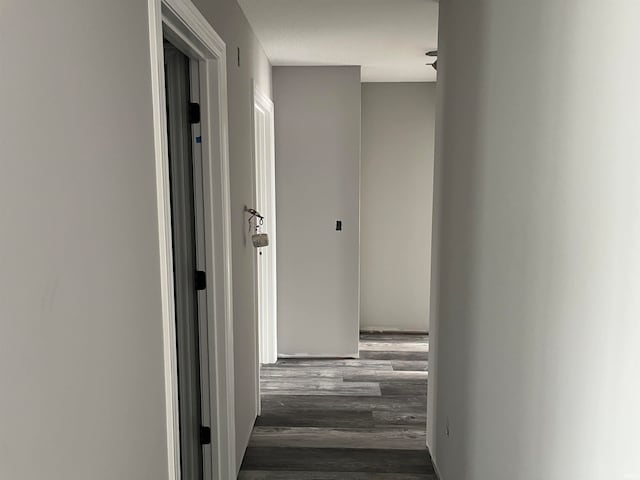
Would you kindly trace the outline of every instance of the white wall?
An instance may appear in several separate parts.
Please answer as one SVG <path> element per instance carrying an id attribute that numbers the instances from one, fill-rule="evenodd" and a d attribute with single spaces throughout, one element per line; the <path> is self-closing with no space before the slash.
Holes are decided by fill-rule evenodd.
<path id="1" fill-rule="evenodd" d="M 257 413 L 257 388 L 258 370 L 257 317 L 252 299 L 255 294 L 253 274 L 254 251 L 250 239 L 247 243 L 247 224 L 243 206 L 252 204 L 255 186 L 252 179 L 253 157 L 253 136 L 251 130 L 253 110 L 252 97 L 252 78 L 258 87 L 266 96 L 271 96 L 271 66 L 236 0 L 193 0 L 196 5 L 226 43 L 227 49 L 230 175 L 231 191 L 231 216 L 233 259 L 233 285 L 235 377 L 236 392 L 235 403 L 236 420 L 237 460 L 239 466 L 243 457 Z M 237 63 L 237 48 L 240 48 L 240 67 Z"/>
<path id="2" fill-rule="evenodd" d="M 436 323 L 437 367 L 430 372 L 430 445 L 444 480 L 640 479 L 640 381 L 640 135 L 640 68 L 638 61 L 640 4 L 634 1 L 522 2 L 453 0 L 441 3 L 439 93 L 441 104 L 437 137 L 436 171 L 437 267 L 432 297 L 438 299 L 432 322 Z"/>
<path id="3" fill-rule="evenodd" d="M 0 5 L 0 279 L 0 478 L 31 480 L 140 479 L 155 480 L 167 478 L 162 329 L 147 4 L 145 0 L 98 2 L 9 0 Z"/>
<path id="4" fill-rule="evenodd" d="M 431 248 L 435 111 L 435 83 L 417 83 L 366 83 L 362 85 L 362 151 L 361 174 L 361 270 L 360 329 L 429 331 L 429 280 Z"/>
<path id="5" fill-rule="evenodd" d="M 276 156 L 276 199 L 278 222 L 278 348 L 280 354 L 298 354 L 340 356 L 355 355 L 358 350 L 359 296 L 359 179 L 360 157 L 360 67 L 273 67 L 273 84 L 275 108 Z M 343 220 L 343 231 L 336 231 L 336 220 Z"/>
<path id="6" fill-rule="evenodd" d="M 118 479 L 166 479 L 166 454 L 162 333 L 147 4 L 146 0 L 89 3 L 69 0 L 54 3 L 8 1 L 0 5 L 0 60 L 4 66 L 0 81 L 0 317 L 4 325 L 0 337 L 0 376 L 4 390 L 0 400 L 0 478 Z M 256 324 L 251 299 L 253 292 L 252 250 L 244 244 L 243 205 L 252 202 L 251 78 L 266 95 L 271 93 L 271 67 L 235 0 L 195 1 L 198 6 L 227 44 L 234 296 L 237 447 L 239 465 L 256 415 Z M 241 51 L 241 67 L 235 63 L 238 45 Z"/>

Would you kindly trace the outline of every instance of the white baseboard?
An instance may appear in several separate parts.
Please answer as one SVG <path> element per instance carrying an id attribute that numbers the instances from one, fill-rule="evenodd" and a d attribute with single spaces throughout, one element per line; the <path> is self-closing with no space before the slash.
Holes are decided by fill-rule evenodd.
<path id="1" fill-rule="evenodd" d="M 369 327 L 361 327 L 360 330 L 361 333 L 393 333 L 416 334 L 427 335 L 430 333 L 426 330 L 408 329 L 403 329 L 391 327 L 377 326 L 371 326 Z"/>
<path id="2" fill-rule="evenodd" d="M 442 476 L 441 476 L 435 460 L 431 453 L 429 446 L 427 444 L 427 453 L 432 464 L 437 478 L 438 480 L 442 480 Z"/>
<path id="3" fill-rule="evenodd" d="M 359 353 L 347 354 L 338 354 L 340 355 L 332 354 L 315 354 L 303 353 L 285 354 L 279 353 L 277 358 L 287 359 L 291 358 L 296 359 L 303 359 L 307 358 L 312 359 L 359 359 Z"/>

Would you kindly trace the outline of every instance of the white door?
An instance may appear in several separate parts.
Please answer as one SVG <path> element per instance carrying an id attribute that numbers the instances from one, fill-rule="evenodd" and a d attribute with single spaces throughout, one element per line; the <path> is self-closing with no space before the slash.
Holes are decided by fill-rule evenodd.
<path id="1" fill-rule="evenodd" d="M 165 39 L 164 49 L 169 171 L 170 176 L 171 230 L 172 231 L 177 363 L 180 448 L 180 468 L 183 479 L 198 480 L 212 478 L 209 466 L 210 462 L 205 462 L 211 440 L 210 420 L 207 408 L 202 408 L 209 403 L 207 362 L 201 362 L 203 358 L 209 360 L 206 339 L 206 275 L 202 267 L 204 263 L 203 196 L 200 188 L 202 167 L 200 149 L 196 139 L 200 139 L 199 91 L 198 72 L 198 64 Z"/>
<path id="2" fill-rule="evenodd" d="M 276 219 L 275 196 L 275 157 L 273 103 L 269 98 L 254 88 L 254 121 L 255 197 L 256 209 L 265 217 L 259 232 L 269 234 L 269 246 L 256 249 L 256 275 L 259 357 L 259 363 L 264 364 L 275 363 L 277 359 L 277 297 L 276 274 Z"/>

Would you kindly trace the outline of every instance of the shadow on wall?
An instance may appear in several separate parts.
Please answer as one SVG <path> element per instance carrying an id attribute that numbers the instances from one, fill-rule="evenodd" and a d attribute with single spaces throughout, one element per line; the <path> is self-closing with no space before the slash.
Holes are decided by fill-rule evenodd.
<path id="1" fill-rule="evenodd" d="M 449 0 L 440 7 L 439 104 L 436 147 L 436 178 L 432 302 L 432 338 L 429 380 L 430 449 L 445 480 L 600 478 L 637 478 L 638 464 L 636 435 L 640 417 L 631 402 L 640 395 L 640 389 L 625 374 L 638 365 L 637 338 L 638 289 L 629 278 L 638 273 L 637 226 L 628 220 L 637 213 L 637 134 L 640 68 L 632 59 L 640 36 L 634 22 L 640 12 L 638 2 L 617 2 L 615 8 L 590 0 L 581 9 L 571 2 L 516 2 Z M 602 58 L 596 75 L 585 75 L 585 67 L 595 55 Z M 599 442 L 597 455 L 585 454 L 593 441 Z M 601 32 L 599 45 L 589 42 L 595 30 Z"/>
<path id="2" fill-rule="evenodd" d="M 482 51 L 486 15 L 484 2 L 474 2 L 472 7 L 466 8 L 466 17 L 462 23 L 446 30 L 441 27 L 439 42 L 436 129 L 434 175 L 434 212 L 432 262 L 428 404 L 428 437 L 431 454 L 440 474 L 446 479 L 469 479 L 468 466 L 471 453 L 468 437 L 457 432 L 467 432 L 474 421 L 468 403 L 472 390 L 475 350 L 473 340 L 476 336 L 474 323 L 469 321 L 473 307 L 472 283 L 474 259 L 469 257 L 475 252 L 471 247 L 477 234 L 474 227 L 474 220 L 478 218 L 480 205 L 474 177 L 479 174 L 482 166 L 476 152 L 481 151 L 482 110 L 476 90 L 485 88 L 484 58 L 480 55 L 469 59 L 466 52 L 467 44 L 475 45 L 478 51 Z M 451 25 L 449 17 L 459 0 L 453 0 L 440 5 L 440 25 Z M 450 66 L 449 60 L 459 56 L 468 59 L 463 75 Z M 475 133 L 458 139 L 458 131 Z M 464 176 L 451 174 L 461 169 L 467 171 Z M 465 116 L 451 114 L 459 111 L 467 111 Z M 460 141 L 449 141 L 453 137 Z"/>

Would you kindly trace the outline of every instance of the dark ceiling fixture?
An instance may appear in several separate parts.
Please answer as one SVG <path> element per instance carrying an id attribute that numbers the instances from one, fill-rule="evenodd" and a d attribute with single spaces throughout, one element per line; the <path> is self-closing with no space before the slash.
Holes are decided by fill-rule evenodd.
<path id="1" fill-rule="evenodd" d="M 433 50 L 433 51 L 426 52 L 426 54 L 425 55 L 429 57 L 436 57 L 438 56 L 438 52 L 437 50 Z M 433 63 L 427 63 L 426 65 L 432 66 L 437 72 L 437 57 Z"/>

